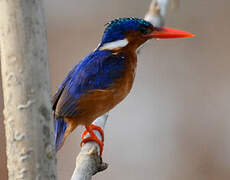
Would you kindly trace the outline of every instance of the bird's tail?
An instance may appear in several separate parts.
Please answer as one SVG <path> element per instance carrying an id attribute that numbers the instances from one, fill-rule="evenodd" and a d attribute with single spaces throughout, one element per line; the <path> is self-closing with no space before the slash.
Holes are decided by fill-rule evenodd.
<path id="1" fill-rule="evenodd" d="M 63 140 L 67 126 L 67 123 L 65 122 L 63 117 L 54 117 L 54 121 L 55 135 L 55 147 L 57 152 L 61 147 L 63 142 Z"/>

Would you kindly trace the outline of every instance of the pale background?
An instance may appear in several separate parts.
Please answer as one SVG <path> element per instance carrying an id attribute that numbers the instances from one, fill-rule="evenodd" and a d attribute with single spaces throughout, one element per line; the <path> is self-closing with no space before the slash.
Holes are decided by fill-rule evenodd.
<path id="1" fill-rule="evenodd" d="M 183 0 L 177 12 L 169 11 L 167 18 L 166 25 L 170 27 L 179 28 L 196 34 L 196 38 L 188 39 L 152 41 L 146 45 L 139 56 L 138 69 L 135 84 L 129 96 L 111 112 L 105 131 L 105 145 L 103 159 L 110 164 L 107 170 L 95 176 L 94 180 L 129 180 L 149 179 L 160 180 L 230 180 L 230 120 L 230 50 L 229 46 L 230 38 L 230 1 L 218 0 Z M 100 40 L 105 24 L 113 18 L 134 16 L 143 18 L 151 0 L 70 0 L 66 1 L 60 0 L 49 0 L 45 2 L 46 13 L 52 89 L 52 95 L 69 70 L 82 58 L 95 48 Z M 78 128 L 67 141 L 64 147 L 58 154 L 58 168 L 59 180 L 66 180 L 70 179 L 75 163 L 75 158 L 79 151 L 81 128 Z M 0 180 L 6 180 L 5 138 L 1 119 L 0 141 L 1 145 L 0 152 Z"/>

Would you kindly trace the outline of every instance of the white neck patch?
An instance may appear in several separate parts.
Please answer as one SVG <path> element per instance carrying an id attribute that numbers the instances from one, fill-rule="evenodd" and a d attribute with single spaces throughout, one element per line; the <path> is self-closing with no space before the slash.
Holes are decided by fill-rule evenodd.
<path id="1" fill-rule="evenodd" d="M 111 50 L 118 49 L 124 47 L 129 43 L 127 39 L 126 38 L 122 40 L 119 40 L 111 42 L 105 43 L 101 48 L 100 46 L 100 50 Z"/>

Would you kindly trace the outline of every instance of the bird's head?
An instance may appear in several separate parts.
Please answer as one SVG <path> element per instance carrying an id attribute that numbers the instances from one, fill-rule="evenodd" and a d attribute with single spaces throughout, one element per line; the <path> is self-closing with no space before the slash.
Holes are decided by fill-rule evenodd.
<path id="1" fill-rule="evenodd" d="M 155 38 L 160 39 L 177 38 L 190 37 L 194 36 L 193 34 L 189 33 L 179 30 L 169 28 L 159 27 L 155 27 L 150 23 L 142 19 L 136 18 L 118 18 L 108 23 L 103 35 L 101 42 L 98 48 L 98 49 L 103 50 L 105 49 L 110 50 L 117 50 L 125 47 L 128 46 L 135 49 L 148 40 L 151 39 Z"/>

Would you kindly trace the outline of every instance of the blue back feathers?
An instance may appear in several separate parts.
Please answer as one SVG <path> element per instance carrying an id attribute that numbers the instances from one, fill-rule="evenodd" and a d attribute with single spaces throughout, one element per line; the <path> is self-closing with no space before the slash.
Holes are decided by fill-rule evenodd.
<path id="1" fill-rule="evenodd" d="M 125 38 L 125 33 L 126 33 L 131 30 L 139 30 L 143 27 L 146 28 L 152 26 L 151 23 L 148 22 L 142 19 L 136 18 L 132 18 L 132 17 L 130 18 L 120 18 L 113 20 L 110 22 L 109 22 L 107 27 L 104 32 L 100 46 L 108 42 L 116 41 L 117 40 L 121 40 Z"/>
<path id="2" fill-rule="evenodd" d="M 82 95 L 87 94 L 89 90 L 105 89 L 111 86 L 116 80 L 122 76 L 125 68 L 125 56 L 121 53 L 117 55 L 112 54 L 112 52 L 105 50 L 101 51 L 97 50 L 91 53 L 87 56 L 78 64 L 72 69 L 63 82 L 60 86 L 58 90 L 52 100 L 54 114 L 55 130 L 55 146 L 57 151 L 61 146 L 65 132 L 68 124 L 64 121 L 64 117 L 74 117 L 81 113 L 78 109 L 78 100 Z"/>
<path id="3" fill-rule="evenodd" d="M 65 132 L 65 131 L 67 127 L 67 123 L 65 122 L 63 117 L 59 118 L 56 118 L 55 121 L 55 127 L 54 125 L 55 131 L 55 148 L 57 152 L 60 148 L 61 147 Z"/>
<path id="4" fill-rule="evenodd" d="M 105 51 L 96 51 L 90 54 L 80 63 L 78 65 L 73 73 L 73 77 L 74 77 L 71 82 L 73 84 L 69 91 L 72 95 L 73 93 L 75 97 L 76 98 L 83 93 L 87 92 L 88 90 L 99 89 L 104 89 L 109 87 L 117 78 L 121 77 L 125 62 L 124 59 L 114 55 L 109 51 L 103 50 Z"/>
<path id="5" fill-rule="evenodd" d="M 86 57 L 78 64 L 74 67 L 72 71 L 68 74 L 66 78 L 61 85 L 55 95 L 53 99 L 53 108 L 55 112 L 58 116 L 64 116 L 69 117 L 77 115 L 79 113 L 76 105 L 78 100 L 83 94 L 87 94 L 88 90 L 101 89 L 105 89 L 109 87 L 114 83 L 116 79 L 120 78 L 123 74 L 125 67 L 125 58 L 123 54 L 114 55 L 111 51 L 105 50 L 101 51 L 97 50 L 91 53 Z M 55 107 L 58 102 L 58 109 Z"/>

